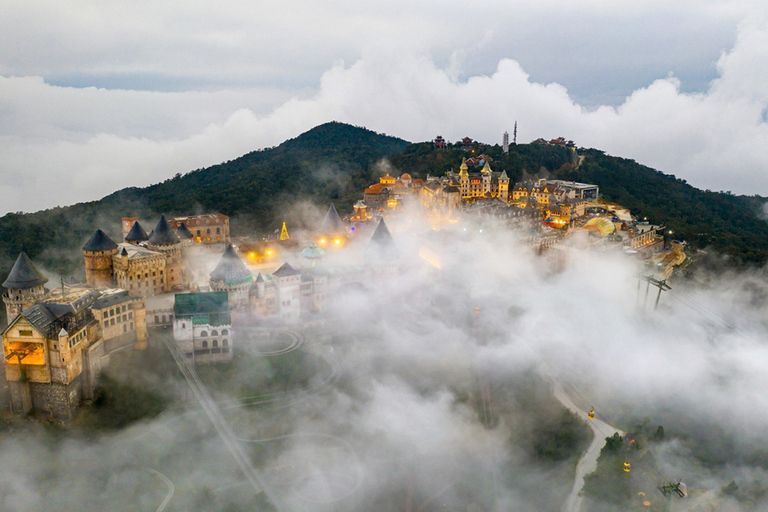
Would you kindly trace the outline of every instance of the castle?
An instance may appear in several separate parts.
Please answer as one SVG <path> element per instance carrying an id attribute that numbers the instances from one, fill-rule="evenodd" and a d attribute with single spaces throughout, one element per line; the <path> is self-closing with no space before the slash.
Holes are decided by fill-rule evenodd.
<path id="1" fill-rule="evenodd" d="M 5 372 L 9 387 L 11 410 L 24 413 L 34 411 L 62 418 L 69 418 L 82 399 L 92 398 L 99 373 L 108 362 L 110 353 L 132 345 L 142 349 L 147 344 L 144 298 L 131 296 L 126 290 L 102 287 L 98 289 L 73 285 L 48 290 L 44 287 L 47 280 L 37 269 L 23 250 L 3 284 L 7 291 L 4 295 L 8 325 L 2 334 L 5 359 Z M 99 236 L 91 249 L 100 242 L 107 253 L 108 244 Z"/>

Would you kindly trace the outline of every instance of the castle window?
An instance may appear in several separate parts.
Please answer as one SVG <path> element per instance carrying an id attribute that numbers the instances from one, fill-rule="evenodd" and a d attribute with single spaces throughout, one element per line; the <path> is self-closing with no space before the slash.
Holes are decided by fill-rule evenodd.
<path id="1" fill-rule="evenodd" d="M 159 318 L 159 317 L 160 316 L 156 315 L 154 316 L 155 324 L 159 324 L 160 323 Z"/>
<path id="2" fill-rule="evenodd" d="M 211 332 L 211 336 L 218 336 L 218 331 L 215 330 Z"/>
<path id="3" fill-rule="evenodd" d="M 221 335 L 223 336 L 228 335 L 228 331 L 229 330 L 225 329 L 223 331 L 222 329 Z"/>
<path id="4" fill-rule="evenodd" d="M 211 231 L 209 227 L 207 230 L 206 228 L 206 233 L 209 234 L 211 233 Z"/>
<path id="5" fill-rule="evenodd" d="M 124 333 L 127 332 L 127 327 L 124 323 L 123 327 L 123 331 Z"/>
<path id="6" fill-rule="evenodd" d="M 107 321 L 105 321 L 104 324 L 104 328 L 107 328 L 109 326 L 109 322 Z"/>
<path id="7" fill-rule="evenodd" d="M 132 321 L 130 324 L 130 329 L 133 330 L 134 330 L 134 325 Z"/>
<path id="8" fill-rule="evenodd" d="M 204 349 L 208 347 L 208 342 L 205 340 L 202 341 L 202 346 Z"/>
<path id="9" fill-rule="evenodd" d="M 110 325 L 114 325 L 115 323 L 115 318 L 111 318 L 110 321 Z"/>
<path id="10" fill-rule="evenodd" d="M 212 345 L 213 348 L 218 348 L 218 342 L 217 340 L 213 340 Z"/>
<path id="11" fill-rule="evenodd" d="M 20 330 L 19 332 L 19 336 L 31 336 L 33 335 L 32 331 L 26 330 Z"/>
<path id="12" fill-rule="evenodd" d="M 216 229 L 216 233 L 219 234 L 220 234 L 220 228 L 217 227 Z"/>
<path id="13" fill-rule="evenodd" d="M 183 329 L 185 329 L 186 325 L 185 322 L 182 322 L 181 327 Z"/>
<path id="14" fill-rule="evenodd" d="M 226 339 L 222 340 L 222 345 L 223 347 L 227 347 L 228 345 L 228 341 L 229 340 Z"/>
<path id="15" fill-rule="evenodd" d="M 207 337 L 208 335 L 206 331 L 201 331 L 200 336 L 203 337 Z"/>
<path id="16" fill-rule="evenodd" d="M 127 319 L 127 315 L 123 314 L 125 315 L 122 315 L 122 319 L 124 323 Z"/>
<path id="17" fill-rule="evenodd" d="M 121 321 L 121 317 L 119 316 L 117 316 L 117 322 L 120 323 Z"/>
<path id="18" fill-rule="evenodd" d="M 162 323 L 166 323 L 166 316 L 164 315 L 162 315 Z"/>

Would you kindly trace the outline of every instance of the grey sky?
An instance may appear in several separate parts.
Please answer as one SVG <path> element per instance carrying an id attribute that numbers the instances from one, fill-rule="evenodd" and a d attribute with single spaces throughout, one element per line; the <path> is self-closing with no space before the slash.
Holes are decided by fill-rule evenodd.
<path id="1" fill-rule="evenodd" d="M 760 2 L 625 2 L 598 0 L 587 2 L 485 2 L 480 9 L 464 2 L 412 3 L 398 0 L 384 3 L 232 2 L 221 5 L 187 2 L 32 2 L 10 1 L 0 21 L 0 166 L 0 211 L 31 210 L 97 198 L 123 186 L 144 185 L 281 141 L 322 122 L 338 119 L 414 140 L 428 140 L 438 133 L 453 138 L 468 135 L 493 143 L 518 119 L 522 141 L 559 135 L 652 165 L 701 187 L 768 194 L 768 180 L 759 172 L 768 162 L 767 128 L 762 113 L 768 106 L 768 81 L 759 79 L 768 56 L 765 43 L 767 31 Z M 61 186 L 49 191 L 52 176 Z"/>

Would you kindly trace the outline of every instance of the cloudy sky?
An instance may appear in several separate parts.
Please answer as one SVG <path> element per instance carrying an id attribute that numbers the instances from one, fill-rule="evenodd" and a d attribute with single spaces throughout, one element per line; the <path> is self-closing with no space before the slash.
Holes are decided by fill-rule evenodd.
<path id="1" fill-rule="evenodd" d="M 341 120 L 414 141 L 429 140 L 439 133 L 452 140 L 467 135 L 493 144 L 518 120 L 520 142 L 561 135 L 682 177 L 700 188 L 768 195 L 768 42 L 768 21 L 762 1 L 583 1 L 545 0 L 540 2 L 486 1 L 479 7 L 466 2 L 353 2 L 224 2 L 125 2 L 13 0 L 4 4 L 0 27 L 0 212 L 29 211 L 94 199 L 126 186 L 141 186 L 280 142 L 325 121 Z"/>

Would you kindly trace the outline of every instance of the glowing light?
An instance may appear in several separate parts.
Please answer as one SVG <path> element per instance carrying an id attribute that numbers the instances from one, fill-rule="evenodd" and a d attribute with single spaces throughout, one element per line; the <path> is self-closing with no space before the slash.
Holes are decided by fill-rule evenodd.
<path id="1" fill-rule="evenodd" d="M 647 507 L 651 506 L 651 502 L 649 501 L 645 501 L 644 500 L 643 505 Z"/>
<path id="2" fill-rule="evenodd" d="M 334 242 L 336 245 L 340 245 L 341 243 L 341 239 L 337 238 L 334 241 Z"/>
<path id="3" fill-rule="evenodd" d="M 320 240 L 320 244 L 323 245 L 324 245 L 328 242 L 327 241 L 325 238 L 321 238 Z"/>
<path id="4" fill-rule="evenodd" d="M 249 258 L 254 259 L 255 259 L 256 255 L 255 252 L 250 252 L 249 254 Z"/>
<path id="5" fill-rule="evenodd" d="M 269 248 L 266 252 L 267 257 L 268 256 L 272 256 L 273 255 L 273 251 L 270 249 Z"/>

